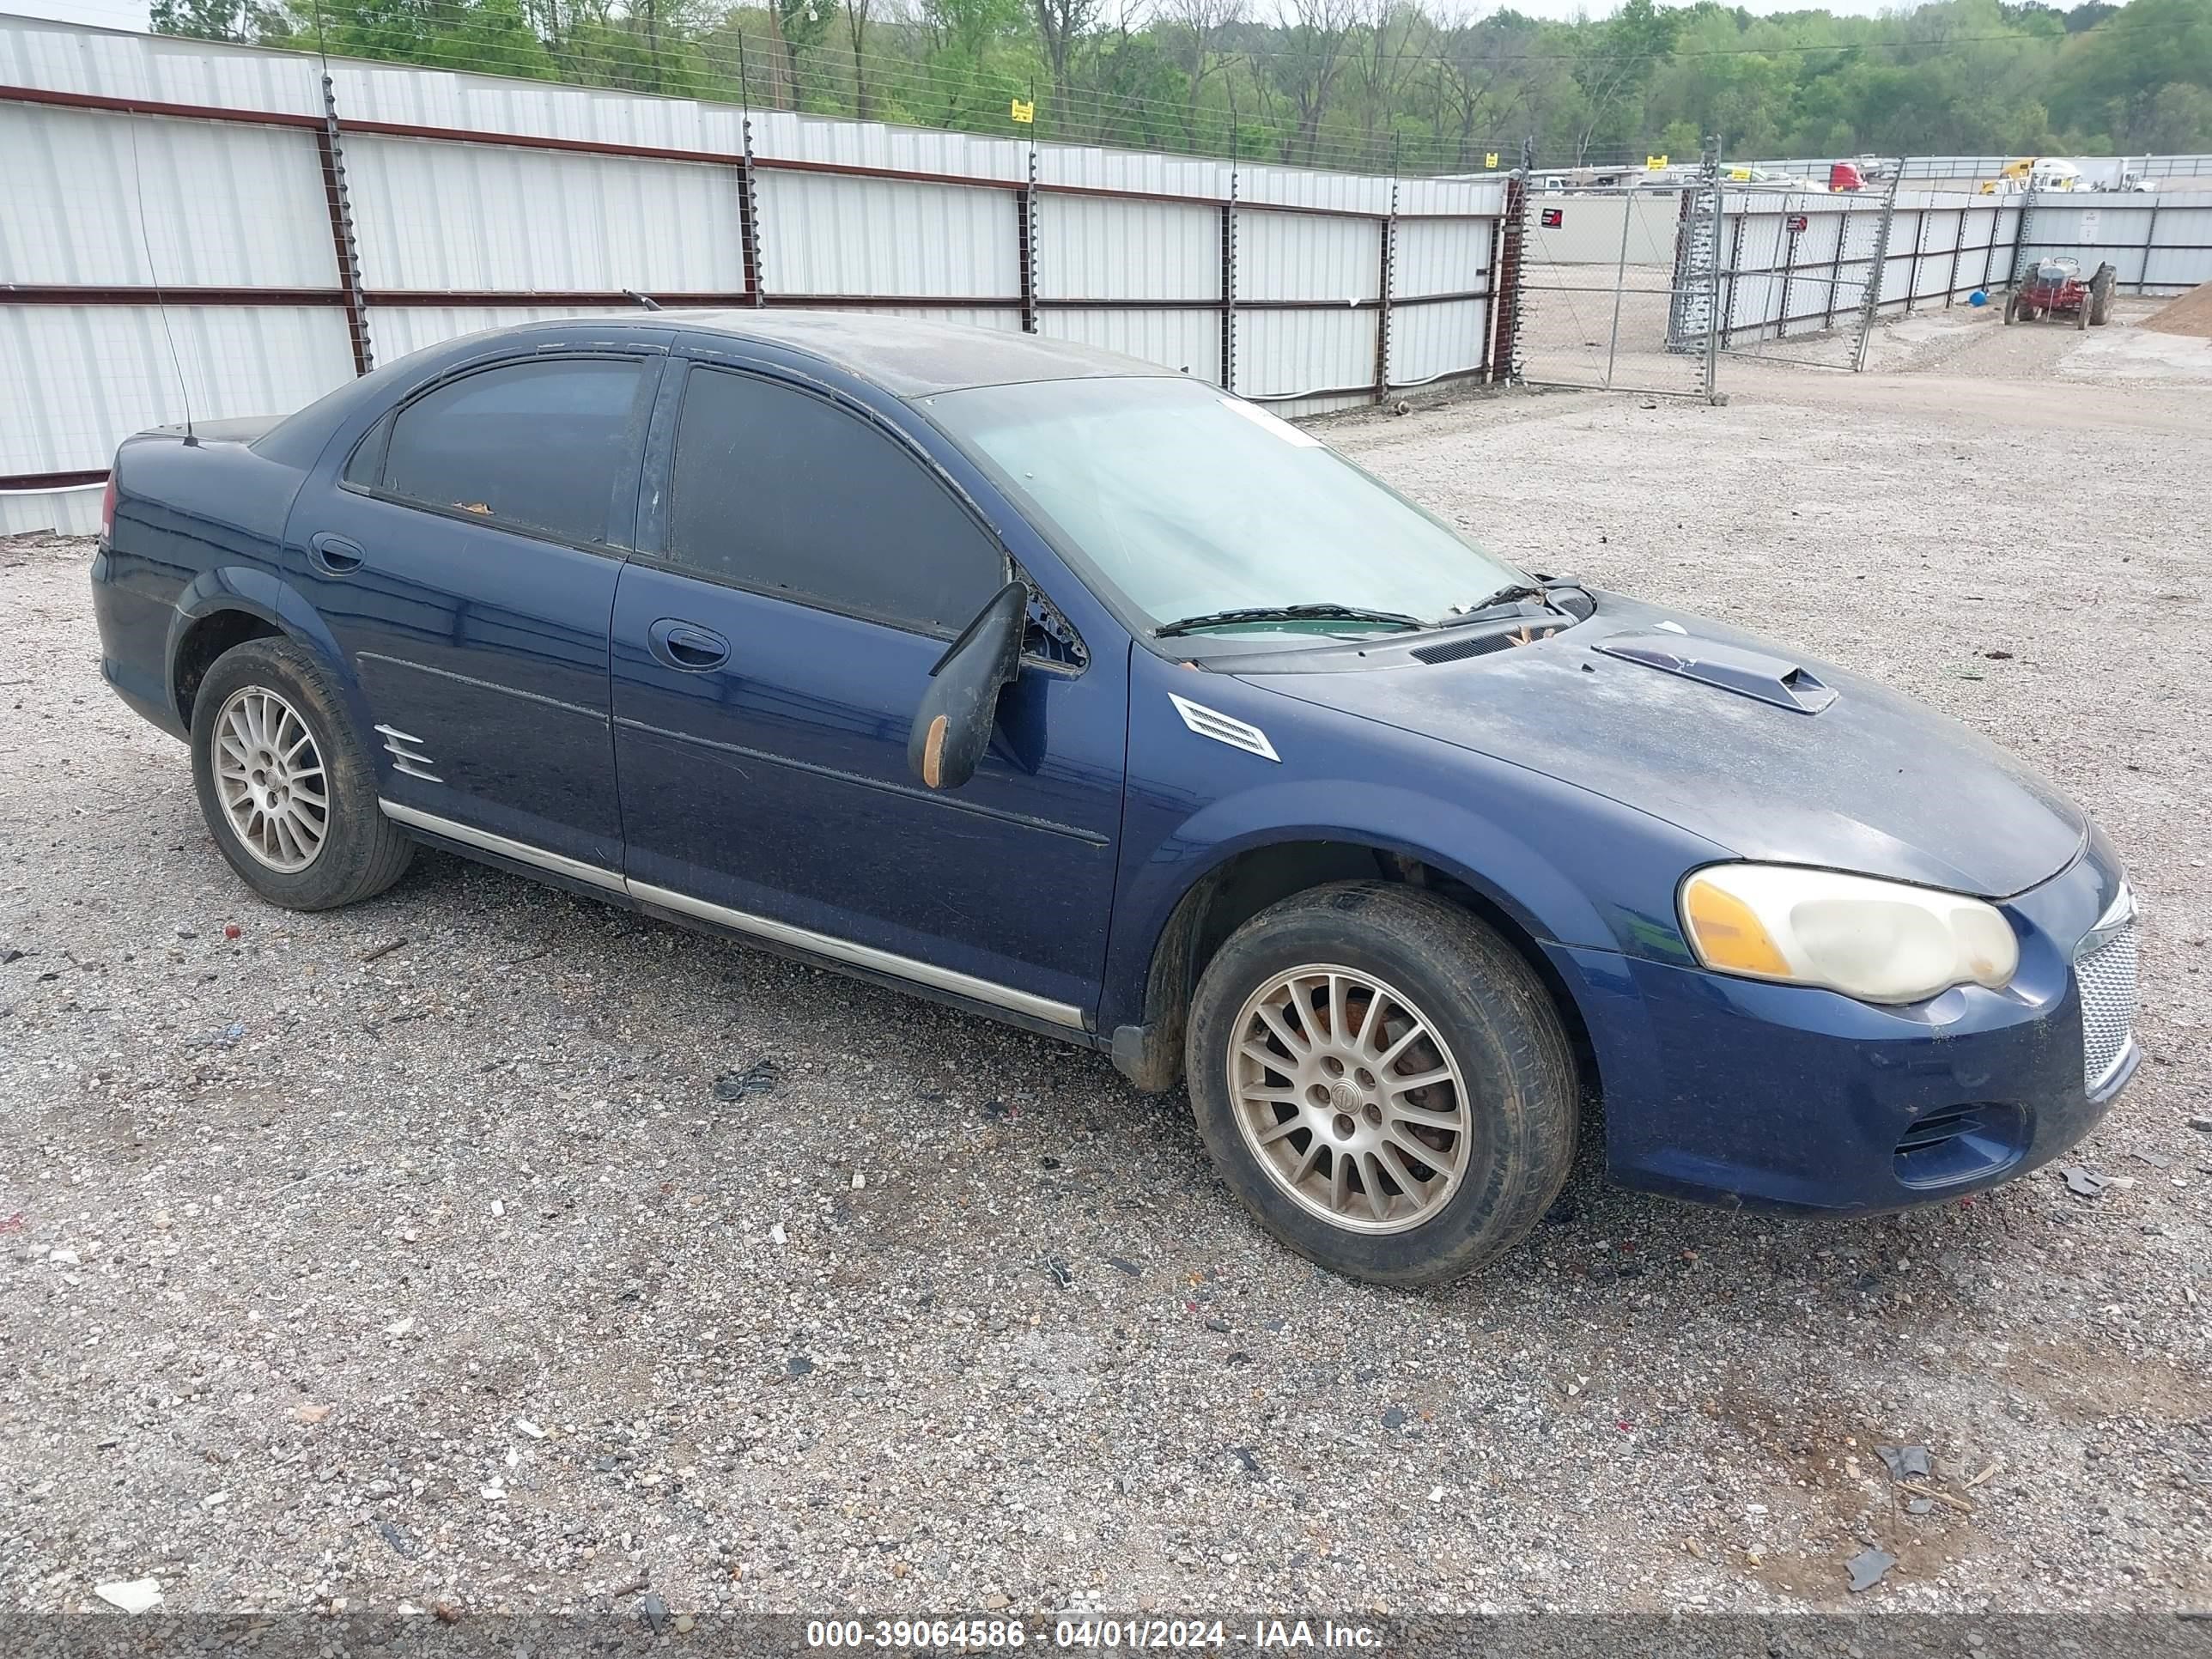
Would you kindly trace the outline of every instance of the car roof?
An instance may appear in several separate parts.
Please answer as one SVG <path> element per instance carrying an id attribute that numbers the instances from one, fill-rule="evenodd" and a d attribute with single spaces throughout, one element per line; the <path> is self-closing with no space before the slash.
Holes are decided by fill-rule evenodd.
<path id="1" fill-rule="evenodd" d="M 816 357 L 902 398 L 978 386 L 1079 378 L 1145 376 L 1173 377 L 1176 370 L 1083 344 L 1000 329 L 856 311 L 718 308 L 623 313 L 641 326 L 672 325 L 764 343 Z"/>
<path id="2" fill-rule="evenodd" d="M 1186 372 L 1089 346 L 1005 330 L 854 311 L 746 308 L 639 308 L 543 319 L 461 337 L 386 363 L 276 422 L 253 441 L 258 453 L 291 466 L 310 466 L 348 410 L 373 406 L 380 410 L 426 380 L 514 346 L 556 346 L 585 337 L 604 343 L 611 331 L 650 332 L 665 340 L 672 329 L 696 335 L 720 335 L 811 357 L 902 398 L 974 387 L 1086 378 L 1184 378 Z"/>

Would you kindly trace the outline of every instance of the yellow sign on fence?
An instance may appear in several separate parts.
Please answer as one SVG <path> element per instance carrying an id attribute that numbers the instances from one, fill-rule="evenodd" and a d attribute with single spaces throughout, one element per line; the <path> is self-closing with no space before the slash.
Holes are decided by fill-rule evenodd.
<path id="1" fill-rule="evenodd" d="M 1496 169 L 1499 164 L 1499 155 L 1495 152 L 1487 152 L 1485 156 L 1485 167 L 1488 169 Z"/>
<path id="2" fill-rule="evenodd" d="M 1033 124 L 1035 116 L 1035 106 L 1033 101 L 1012 100 L 1010 109 L 1011 118 L 1015 123 Z"/>
<path id="3" fill-rule="evenodd" d="M 1661 170 L 1669 166 L 1669 156 L 1663 155 L 1647 155 L 1646 168 L 1653 171 Z"/>

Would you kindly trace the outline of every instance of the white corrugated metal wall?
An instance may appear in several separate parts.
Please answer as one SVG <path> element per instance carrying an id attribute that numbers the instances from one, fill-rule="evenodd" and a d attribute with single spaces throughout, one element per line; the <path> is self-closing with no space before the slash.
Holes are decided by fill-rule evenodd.
<path id="1" fill-rule="evenodd" d="M 2070 255 L 2078 258 L 2086 271 L 2111 260 L 2119 286 L 2141 290 L 2175 290 L 2212 280 L 2212 191 L 2191 192 L 2122 193 L 2052 193 L 2038 195 L 2032 215 L 2026 251 L 2029 256 Z"/>
<path id="2" fill-rule="evenodd" d="M 2072 256 L 2087 273 L 2110 260 L 2122 290 L 2169 293 L 2212 280 L 2212 192 L 2044 192 L 2034 196 L 2022 236 L 2023 196 L 1900 191 L 1882 269 L 1879 306 L 1886 313 L 1953 302 L 1978 289 L 2008 285 L 2017 263 L 2043 256 Z M 1871 275 L 1883 208 L 1881 196 L 1730 191 L 1723 198 L 1726 343 L 1735 345 L 1820 331 L 1856 313 Z"/>
<path id="3" fill-rule="evenodd" d="M 192 413 L 203 419 L 289 410 L 344 380 L 368 355 L 380 363 L 464 331 L 622 304 L 624 289 L 694 303 L 831 304 L 1080 339 L 1224 382 L 1290 415 L 1370 401 L 1392 386 L 1486 372 L 1503 185 L 1498 180 L 1412 182 L 1098 149 L 1023 142 L 769 112 L 750 114 L 752 224 L 746 224 L 746 112 L 726 106 L 384 64 L 334 61 L 329 67 L 349 229 L 337 215 L 319 63 L 307 56 L 0 17 L 0 173 L 9 198 L 0 223 L 0 529 L 88 526 L 112 447 L 131 431 Z M 339 250 L 351 246 L 360 278 L 347 282 Z"/>
<path id="4" fill-rule="evenodd" d="M 2172 180 L 2185 187 L 2197 180 L 2212 179 L 2212 154 L 2058 158 L 2081 167 L 2086 183 L 2100 187 L 2118 186 L 2125 173 L 2155 181 Z M 1899 162 L 1901 180 L 1933 188 L 1978 192 L 1981 184 L 1998 181 L 2006 165 L 2035 158 L 2025 156 L 1984 155 L 1905 157 Z M 1773 173 L 1825 180 L 1832 158 L 1796 158 L 1758 162 L 1753 165 Z"/>
<path id="5" fill-rule="evenodd" d="M 1540 213 L 1528 232 L 1526 256 L 1532 265 L 1614 265 L 1626 263 L 1672 264 L 1681 212 L 1680 191 L 1677 188 L 1603 195 L 1564 192 L 1533 194 L 1531 199 Z M 1554 210 L 1559 216 L 1557 224 L 1545 224 L 1542 215 Z"/>
<path id="6" fill-rule="evenodd" d="M 1817 334 L 1855 319 L 1873 281 L 1886 204 L 1881 195 L 1725 191 L 1721 228 L 1723 345 L 1741 346 L 1781 337 Z M 2019 210 L 2015 199 L 1901 191 L 1896 199 L 1879 276 L 1878 307 L 1886 313 L 1950 302 L 1982 287 L 2009 282 Z"/>

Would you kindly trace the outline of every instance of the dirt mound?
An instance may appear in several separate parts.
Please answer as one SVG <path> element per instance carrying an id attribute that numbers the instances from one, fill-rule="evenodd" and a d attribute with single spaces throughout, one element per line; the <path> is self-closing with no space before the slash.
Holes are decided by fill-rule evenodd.
<path id="1" fill-rule="evenodd" d="M 2212 339 L 2212 282 L 2196 287 L 2166 304 L 2142 324 L 2142 327 L 2166 333 Z"/>

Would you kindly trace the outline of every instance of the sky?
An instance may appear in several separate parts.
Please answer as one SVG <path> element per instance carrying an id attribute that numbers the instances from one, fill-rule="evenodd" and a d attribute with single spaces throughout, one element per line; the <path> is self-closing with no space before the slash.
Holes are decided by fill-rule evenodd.
<path id="1" fill-rule="evenodd" d="M 0 10 L 112 27 L 142 30 L 147 27 L 146 0 L 0 0 Z M 1515 0 L 1513 9 L 1527 15 L 1567 21 L 1579 15 L 1604 15 L 1617 9 L 1616 0 Z M 1838 15 L 1871 15 L 1898 9 L 1899 0 L 1826 0 L 1825 9 Z M 1822 0 L 1741 0 L 1747 10 L 1760 15 L 1808 9 Z M 1498 8 L 1487 0 L 1462 0 L 1468 15 L 1478 15 Z"/>

